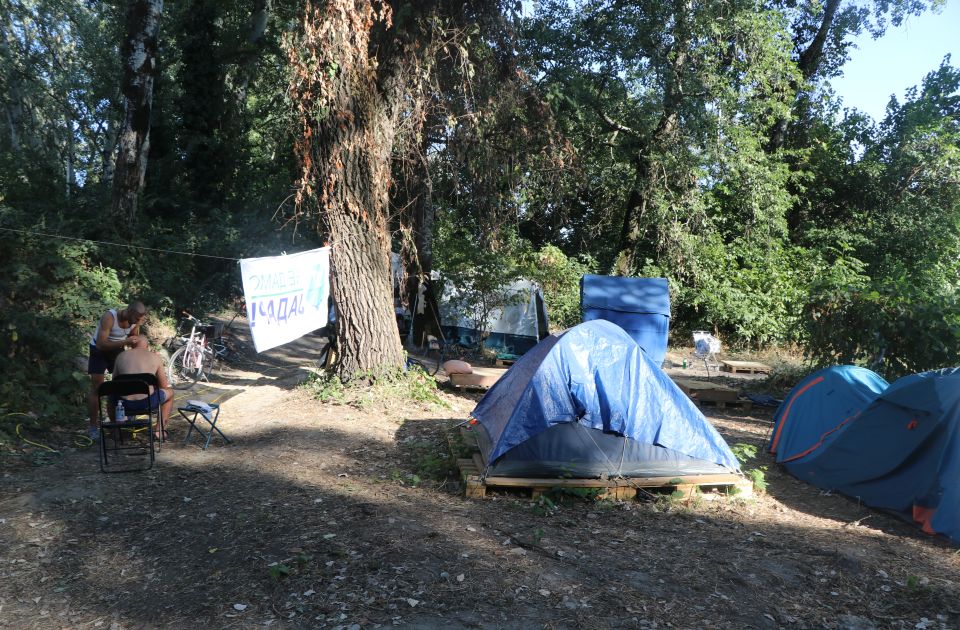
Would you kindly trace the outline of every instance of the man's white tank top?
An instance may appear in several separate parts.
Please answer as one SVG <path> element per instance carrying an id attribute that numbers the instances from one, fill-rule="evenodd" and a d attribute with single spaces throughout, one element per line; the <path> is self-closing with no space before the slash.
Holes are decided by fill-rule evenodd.
<path id="1" fill-rule="evenodd" d="M 127 338 L 133 326 L 122 328 L 118 326 L 119 318 L 116 308 L 107 310 L 113 315 L 113 323 L 108 335 L 108 340 L 113 341 L 121 341 Z M 91 345 L 96 345 L 97 337 L 100 331 L 100 326 L 99 324 L 91 339 Z"/>

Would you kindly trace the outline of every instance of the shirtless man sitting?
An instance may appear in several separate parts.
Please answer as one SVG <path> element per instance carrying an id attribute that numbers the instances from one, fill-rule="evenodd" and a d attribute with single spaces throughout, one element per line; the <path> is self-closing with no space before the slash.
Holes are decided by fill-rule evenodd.
<path id="1" fill-rule="evenodd" d="M 152 374 L 156 376 L 159 388 L 155 390 L 152 385 L 150 398 L 153 406 L 159 405 L 161 410 L 161 423 L 160 430 L 165 430 L 165 425 L 173 406 L 173 390 L 168 383 L 164 366 L 164 362 L 160 355 L 149 350 L 146 337 L 141 335 L 137 339 L 133 348 L 121 353 L 116 359 L 113 373 L 115 376 L 127 374 Z M 141 412 L 146 411 L 148 404 L 146 397 L 140 394 L 124 397 L 124 408 L 126 413 Z"/>

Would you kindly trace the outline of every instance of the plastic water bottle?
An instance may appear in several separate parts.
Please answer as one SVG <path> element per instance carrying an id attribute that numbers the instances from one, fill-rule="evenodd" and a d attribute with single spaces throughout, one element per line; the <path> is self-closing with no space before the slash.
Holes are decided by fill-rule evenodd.
<path id="1" fill-rule="evenodd" d="M 116 407 L 115 417 L 115 421 L 119 423 L 125 422 L 126 418 L 122 400 L 119 400 Z"/>

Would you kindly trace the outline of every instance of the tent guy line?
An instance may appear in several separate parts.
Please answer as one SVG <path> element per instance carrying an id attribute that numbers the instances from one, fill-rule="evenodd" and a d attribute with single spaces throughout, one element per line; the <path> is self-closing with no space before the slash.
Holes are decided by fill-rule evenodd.
<path id="1" fill-rule="evenodd" d="M 131 249 L 151 251 L 189 256 L 235 261 L 239 261 L 239 258 L 228 257 L 157 248 L 105 241 L 84 238 L 72 237 L 55 234 L 32 231 L 12 228 L 0 227 L 0 231 L 4 231 L 59 239 L 93 243 L 112 246 L 125 247 Z"/>

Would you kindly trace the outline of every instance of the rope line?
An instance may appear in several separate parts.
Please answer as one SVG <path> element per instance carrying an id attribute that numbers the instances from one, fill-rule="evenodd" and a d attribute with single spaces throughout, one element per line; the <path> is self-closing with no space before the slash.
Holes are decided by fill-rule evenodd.
<path id="1" fill-rule="evenodd" d="M 0 227 L 0 230 L 10 232 L 68 240 L 113 246 L 124 247 L 136 250 L 142 250 L 181 255 L 233 261 L 239 261 L 240 259 L 236 258 L 204 254 L 134 245 L 91 239 L 72 237 L 54 234 L 10 228 Z"/>

